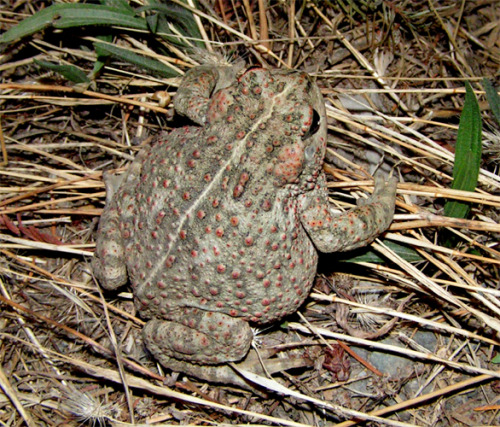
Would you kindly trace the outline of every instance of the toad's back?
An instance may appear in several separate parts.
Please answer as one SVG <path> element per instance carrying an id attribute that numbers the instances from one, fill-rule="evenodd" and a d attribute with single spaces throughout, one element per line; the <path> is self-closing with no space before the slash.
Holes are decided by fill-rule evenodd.
<path id="1" fill-rule="evenodd" d="M 317 255 L 298 218 L 296 198 L 310 183 L 301 183 L 299 176 L 304 173 L 304 145 L 302 138 L 311 127 L 314 113 L 309 94 L 311 85 L 305 74 L 283 72 L 279 74 L 249 72 L 238 84 L 227 87 L 214 95 L 207 112 L 208 122 L 205 127 L 184 127 L 162 136 L 139 156 L 116 196 L 127 271 L 134 289 L 138 309 L 145 318 L 174 316 L 178 307 L 194 307 L 248 318 L 253 321 L 266 323 L 295 311 L 303 301 L 311 287 L 316 268 Z M 311 162 L 310 167 L 318 169 L 320 162 Z"/>

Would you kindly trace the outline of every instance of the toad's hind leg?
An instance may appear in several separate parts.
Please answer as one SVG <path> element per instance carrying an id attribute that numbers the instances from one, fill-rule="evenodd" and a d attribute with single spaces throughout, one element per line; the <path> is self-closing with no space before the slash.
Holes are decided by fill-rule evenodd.
<path id="1" fill-rule="evenodd" d="M 101 216 L 96 241 L 96 249 L 92 263 L 93 271 L 97 279 L 103 288 L 108 289 L 115 289 L 124 284 L 127 280 L 127 274 L 124 256 L 124 249 L 119 227 L 120 219 L 116 200 L 110 200 L 107 204 Z"/>
<path id="2" fill-rule="evenodd" d="M 109 174 L 105 174 L 104 178 L 106 189 L 106 205 L 101 216 L 96 241 L 96 249 L 94 258 L 92 262 L 93 271 L 97 279 L 103 288 L 112 290 L 117 288 L 126 283 L 128 278 L 126 266 L 124 245 L 119 223 L 123 220 L 123 216 L 121 207 L 133 202 L 133 193 L 129 190 L 135 187 L 139 177 L 143 159 L 145 155 L 144 149 L 137 157 L 123 176 Z"/>
<path id="3" fill-rule="evenodd" d="M 213 365 L 240 360 L 248 353 L 253 337 L 251 329 L 247 322 L 241 319 L 232 317 L 223 313 L 204 311 L 192 308 L 186 308 L 172 316 L 172 320 L 164 320 L 154 319 L 149 321 L 144 328 L 143 335 L 147 347 L 163 365 L 175 371 L 179 371 L 210 380 L 217 380 L 207 377 L 209 371 L 216 372 L 213 366 L 200 366 L 204 365 Z"/>

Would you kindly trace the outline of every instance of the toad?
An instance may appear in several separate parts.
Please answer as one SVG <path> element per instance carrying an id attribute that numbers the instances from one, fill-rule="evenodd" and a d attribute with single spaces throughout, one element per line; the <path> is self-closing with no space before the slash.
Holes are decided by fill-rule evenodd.
<path id="1" fill-rule="evenodd" d="M 186 72 L 174 101 L 176 112 L 187 117 L 194 123 L 163 134 L 142 149 L 121 179 L 121 183 L 109 198 L 100 221 L 93 267 L 96 277 L 105 289 L 115 289 L 130 281 L 137 311 L 147 322 L 142 332 L 147 348 L 166 367 L 202 378 L 224 382 L 224 363 L 243 359 L 248 352 L 253 338 L 251 326 L 276 322 L 297 310 L 311 291 L 317 268 L 318 252 L 335 253 L 355 249 L 368 244 L 388 227 L 392 220 L 395 206 L 396 180 L 377 180 L 373 194 L 364 204 L 342 215 L 334 215 L 329 204 L 325 177 L 322 167 L 327 141 L 325 105 L 318 87 L 307 74 L 295 71 L 252 68 L 242 72 L 239 67 L 205 65 Z"/>

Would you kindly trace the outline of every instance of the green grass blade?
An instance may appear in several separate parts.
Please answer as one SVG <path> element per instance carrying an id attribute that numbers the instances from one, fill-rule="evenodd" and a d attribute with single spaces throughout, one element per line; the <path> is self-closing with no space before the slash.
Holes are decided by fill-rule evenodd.
<path id="1" fill-rule="evenodd" d="M 92 72 L 92 78 L 94 79 L 101 71 L 109 60 L 110 56 L 107 51 L 101 50 L 94 42 L 94 48 L 96 52 L 97 58 L 94 65 Z M 112 43 L 113 39 L 112 34 L 106 34 L 104 35 L 96 36 L 96 38 L 103 41 L 103 42 Z"/>
<path id="2" fill-rule="evenodd" d="M 174 77 L 180 75 L 177 71 L 169 67 L 161 62 L 154 59 L 139 55 L 126 49 L 120 48 L 114 45 L 97 42 L 94 43 L 97 52 L 98 52 L 102 55 L 112 56 L 113 57 L 136 65 L 145 68 L 162 77 Z"/>
<path id="3" fill-rule="evenodd" d="M 349 258 L 342 258 L 338 261 L 347 263 L 354 262 L 365 262 L 382 264 L 387 263 L 386 259 L 378 255 L 378 253 L 369 248 L 362 248 L 355 251 L 355 255 Z M 384 239 L 382 243 L 395 252 L 405 260 L 409 262 L 421 262 L 423 259 L 416 250 L 409 246 Z"/>
<path id="4" fill-rule="evenodd" d="M 91 83 L 85 72 L 79 68 L 73 65 L 65 65 L 55 64 L 48 62 L 35 59 L 34 62 L 41 67 L 47 69 L 54 71 L 60 74 L 66 78 L 66 79 L 75 83 Z"/>
<path id="5" fill-rule="evenodd" d="M 27 18 L 0 36 L 0 43 L 8 44 L 52 26 L 60 29 L 65 28 L 98 25 L 109 26 L 118 26 L 128 28 L 146 30 L 148 29 L 146 20 L 134 16 L 133 12 L 127 11 L 121 7 L 113 7 L 105 5 L 91 4 L 57 4 L 48 7 Z"/>
<path id="6" fill-rule="evenodd" d="M 125 13 L 131 14 L 132 16 L 136 14 L 134 10 L 130 5 L 127 0 L 101 0 L 101 3 L 107 6 L 117 9 L 121 10 Z"/>
<path id="7" fill-rule="evenodd" d="M 96 25 L 111 26 L 116 26 L 134 29 L 147 30 L 147 24 L 144 19 L 135 17 L 133 14 L 120 8 L 116 8 L 103 5 L 83 4 L 68 4 L 59 6 L 66 6 L 63 10 L 59 11 L 59 18 L 55 20 L 54 27 L 60 29 L 65 28 Z"/>
<path id="8" fill-rule="evenodd" d="M 162 3 L 151 0 L 149 5 L 139 8 L 138 11 L 145 11 L 149 13 L 147 20 L 152 33 L 162 36 L 171 42 L 182 45 L 188 45 L 185 41 L 180 38 L 178 34 L 174 34 L 170 28 L 170 24 L 174 24 L 180 34 L 186 37 L 193 43 L 202 47 L 201 36 L 196 22 L 191 12 L 179 5 L 172 3 Z"/>
<path id="9" fill-rule="evenodd" d="M 497 92 L 494 87 L 489 80 L 483 78 L 483 87 L 485 91 L 487 100 L 493 113 L 498 125 L 500 125 L 500 98 Z"/>
<path id="10" fill-rule="evenodd" d="M 474 191 L 478 181 L 482 150 L 481 139 L 481 132 L 482 124 L 479 106 L 473 90 L 468 82 L 465 83 L 466 91 L 464 107 L 460 118 L 456 144 L 452 189 L 468 191 Z M 445 216 L 457 218 L 465 218 L 469 211 L 469 204 L 462 202 L 454 201 L 450 201 L 445 204 L 444 211 Z"/>
<path id="11" fill-rule="evenodd" d="M 0 43 L 4 43 L 6 44 L 11 43 L 29 35 L 33 34 L 51 25 L 55 13 L 53 10 L 54 6 L 51 6 L 36 13 L 36 14 L 25 19 L 18 24 L 7 31 L 0 36 Z"/>

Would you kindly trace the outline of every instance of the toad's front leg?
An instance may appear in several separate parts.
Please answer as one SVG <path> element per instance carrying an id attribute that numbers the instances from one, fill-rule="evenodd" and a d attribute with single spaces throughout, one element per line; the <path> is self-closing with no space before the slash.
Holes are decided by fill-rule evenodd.
<path id="1" fill-rule="evenodd" d="M 242 65 L 230 66 L 203 65 L 189 70 L 184 76 L 174 99 L 174 108 L 180 114 L 188 117 L 197 124 L 202 125 L 206 124 L 208 109 L 212 94 L 218 90 L 223 88 L 235 81 L 237 73 L 241 70 Z"/>
<path id="2" fill-rule="evenodd" d="M 396 178 L 391 178 L 387 183 L 382 179 L 376 179 L 374 192 L 370 198 L 364 201 L 359 206 L 340 216 L 335 216 L 331 211 L 328 200 L 325 177 L 321 173 L 316 189 L 299 197 L 299 208 L 301 222 L 318 250 L 326 253 L 346 251 L 362 247 L 368 244 L 389 227 L 394 215 L 397 182 Z"/>

